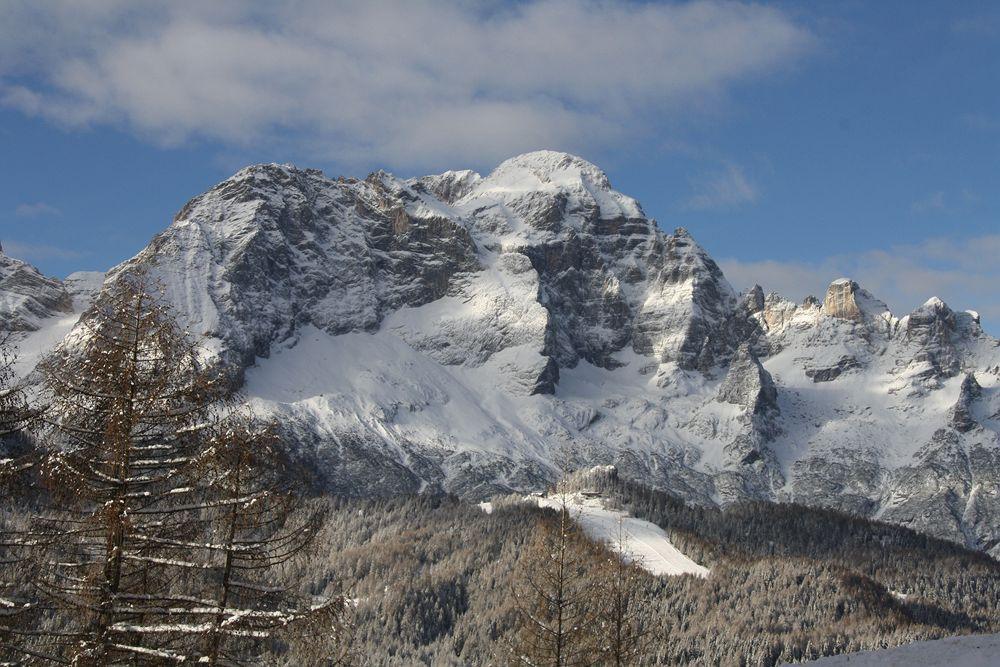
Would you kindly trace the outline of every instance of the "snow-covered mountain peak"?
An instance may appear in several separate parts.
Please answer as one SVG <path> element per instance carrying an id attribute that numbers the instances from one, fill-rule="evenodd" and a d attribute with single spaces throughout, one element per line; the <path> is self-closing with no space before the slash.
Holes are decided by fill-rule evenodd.
<path id="1" fill-rule="evenodd" d="M 943 306 L 946 306 L 945 302 L 936 296 L 932 296 L 923 303 L 921 307 L 934 308 L 939 308 Z"/>
<path id="2" fill-rule="evenodd" d="M 542 185 L 565 186 L 575 186 L 582 183 L 605 190 L 611 190 L 610 183 L 605 173 L 600 168 L 580 157 L 567 153 L 548 150 L 540 150 L 519 155 L 505 160 L 488 175 L 483 187 L 498 188 L 507 187 L 513 189 L 538 189 Z"/>
<path id="3" fill-rule="evenodd" d="M 273 164 L 249 166 L 188 203 L 146 249 L 108 275 L 142 264 L 160 279 L 181 320 L 263 413 L 273 415 L 334 489 L 351 494 L 442 489 L 477 498 L 499 490 L 539 488 L 565 471 L 613 463 L 622 473 L 704 504 L 761 497 L 827 505 L 891 520 L 989 549 L 1000 537 L 1000 348 L 970 313 L 957 313 L 934 299 L 897 321 L 882 302 L 848 278 L 833 281 L 823 300 L 789 301 L 758 286 L 738 296 L 716 263 L 685 228 L 667 234 L 595 166 L 570 154 L 542 151 L 511 158 L 486 176 L 460 170 L 406 180 L 380 170 L 363 179 L 326 177 L 320 171 Z M 30 314 L 40 294 L 84 304 L 97 277 L 48 282 L 17 262 L 0 258 L 0 308 Z M 37 327 L 58 321 L 47 335 L 25 334 L 21 344 L 49 350 L 74 319 L 35 317 Z"/>
<path id="4" fill-rule="evenodd" d="M 484 201 L 493 200 L 503 202 L 518 211 L 528 208 L 535 208 L 546 211 L 545 221 L 559 216 L 568 220 L 577 217 L 585 221 L 645 218 L 639 203 L 613 189 L 606 175 L 600 168 L 581 158 L 567 153 L 546 150 L 528 153 L 506 160 L 475 185 L 465 199 L 471 207 L 481 206 Z"/>

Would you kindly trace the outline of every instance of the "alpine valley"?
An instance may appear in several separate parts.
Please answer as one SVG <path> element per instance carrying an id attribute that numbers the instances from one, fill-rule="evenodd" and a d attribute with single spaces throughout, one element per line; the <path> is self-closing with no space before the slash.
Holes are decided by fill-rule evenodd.
<path id="1" fill-rule="evenodd" d="M 133 258 L 103 274 L 75 274 L 63 281 L 43 276 L 29 265 L 0 253 L 0 328 L 14 330 L 22 376 L 68 334 L 103 281 L 141 265 L 162 283 L 164 295 L 212 364 L 265 415 L 273 415 L 327 490 L 355 496 L 444 491 L 472 500 L 543 488 L 568 471 L 613 464 L 623 476 L 707 507 L 757 498 L 833 508 L 901 525 L 1000 556 L 1000 343 L 983 332 L 975 312 L 956 312 L 936 298 L 901 317 L 851 279 L 836 279 L 822 297 L 794 303 L 757 286 L 738 294 L 687 230 L 664 233 L 635 200 L 614 190 L 600 168 L 572 155 L 541 150 L 507 160 L 486 177 L 465 170 L 406 180 L 379 171 L 360 181 L 274 163 L 249 167 L 184 205 L 171 225 Z"/>

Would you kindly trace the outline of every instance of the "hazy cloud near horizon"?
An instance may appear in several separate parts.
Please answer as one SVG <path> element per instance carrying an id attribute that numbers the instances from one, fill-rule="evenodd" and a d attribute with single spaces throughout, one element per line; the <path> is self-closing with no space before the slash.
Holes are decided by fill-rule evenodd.
<path id="1" fill-rule="evenodd" d="M 840 277 L 852 278 L 875 296 L 886 302 L 897 316 L 905 315 L 934 295 L 956 310 L 974 310 L 980 313 L 985 328 L 993 333 L 1000 332 L 1000 305 L 995 287 L 1000 283 L 1000 234 L 960 240 L 937 238 L 914 244 L 904 244 L 884 250 L 869 250 L 855 254 L 834 256 L 812 263 L 768 260 L 755 262 L 724 258 L 719 263 L 730 283 L 739 291 L 760 283 L 766 292 L 774 291 L 789 299 L 800 300 L 810 294 L 822 298 L 829 283 Z"/>
<path id="2" fill-rule="evenodd" d="M 558 0 L 499 3 L 404 1 L 377 3 L 302 1 L 289 6 L 266 2 L 212 2 L 132 3 L 119 0 L 56 3 L 12 2 L 0 9 L 0 104 L 71 126 L 110 123 L 163 145 L 200 138 L 235 145 L 293 146 L 341 163 L 374 158 L 390 166 L 426 168 L 488 164 L 525 150 L 548 147 L 587 152 L 637 141 L 667 119 L 716 112 L 732 87 L 795 65 L 816 43 L 811 33 L 780 10 L 760 5 L 699 0 L 681 5 Z"/>

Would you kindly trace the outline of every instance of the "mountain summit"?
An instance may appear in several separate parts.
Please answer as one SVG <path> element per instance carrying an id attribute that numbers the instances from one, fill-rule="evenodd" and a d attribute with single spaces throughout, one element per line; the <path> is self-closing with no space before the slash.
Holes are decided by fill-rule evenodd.
<path id="1" fill-rule="evenodd" d="M 502 490 L 540 488 L 566 470 L 613 463 L 623 474 L 705 505 L 758 497 L 834 507 L 898 523 L 1000 554 L 1000 347 L 981 330 L 976 314 L 956 312 L 937 299 L 900 318 L 853 280 L 833 281 L 824 299 L 795 304 L 758 287 L 737 295 L 717 265 L 686 230 L 664 233 L 635 200 L 614 190 L 601 169 L 573 155 L 542 150 L 507 160 L 486 176 L 463 170 L 406 180 L 378 171 L 364 179 L 328 178 L 318 171 L 273 164 L 250 166 L 183 206 L 172 224 L 135 257 L 109 272 L 108 280 L 142 264 L 163 282 L 166 296 L 190 331 L 204 340 L 204 352 L 262 412 L 275 414 L 305 458 L 319 469 L 328 488 L 355 495 L 440 489 L 477 499 Z M 69 288 L 5 257 L 0 267 L 0 313 L 31 358 L 55 344 L 72 303 Z"/>

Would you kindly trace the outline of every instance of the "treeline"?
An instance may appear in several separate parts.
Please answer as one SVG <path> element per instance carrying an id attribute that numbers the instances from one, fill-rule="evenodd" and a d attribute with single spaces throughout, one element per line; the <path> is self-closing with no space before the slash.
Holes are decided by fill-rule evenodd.
<path id="1" fill-rule="evenodd" d="M 905 596 L 907 612 L 916 619 L 950 631 L 995 632 L 1000 614 L 1000 564 L 988 555 L 902 527 L 849 515 L 835 510 L 780 503 L 752 502 L 736 504 L 723 508 L 690 506 L 670 495 L 618 477 L 613 468 L 590 470 L 566 481 L 571 485 L 599 489 L 635 516 L 648 520 L 664 528 L 676 546 L 694 559 L 709 566 L 717 562 L 773 559 L 809 559 L 834 565 L 877 584 L 887 590 Z"/>
<path id="2" fill-rule="evenodd" d="M 423 665 L 771 665 L 961 633 L 1000 631 L 1000 565 L 988 557 L 905 529 L 832 512 L 789 505 L 751 503 L 720 509 L 689 506 L 675 498 L 619 478 L 611 467 L 569 477 L 562 488 L 594 490 L 639 517 L 663 526 L 679 549 L 711 569 L 709 577 L 655 577 L 586 538 L 565 511 L 544 510 L 515 497 L 495 502 L 491 513 L 447 495 L 352 500 L 317 494 L 272 425 L 255 418 L 202 363 L 202 355 L 155 296 L 155 287 L 139 274 L 118 279 L 81 321 L 84 328 L 41 364 L 30 388 L 17 382 L 7 356 L 0 365 L 0 481 L 5 502 L 0 511 L 0 664 Z"/>
<path id="3" fill-rule="evenodd" d="M 769 666 L 858 650 L 869 650 L 961 633 L 1000 631 L 1000 614 L 995 593 L 1000 567 L 992 560 L 946 543 L 931 542 L 925 549 L 920 536 L 903 529 L 850 519 L 856 537 L 844 541 L 844 551 L 837 558 L 822 550 L 815 555 L 770 552 L 770 546 L 744 548 L 737 545 L 754 543 L 753 530 L 741 527 L 741 515 L 733 512 L 733 524 L 724 533 L 735 537 L 732 543 L 700 541 L 712 570 L 706 579 L 691 576 L 657 577 L 634 568 L 627 618 L 640 650 L 624 664 L 719 665 Z M 403 497 L 370 500 L 320 499 L 331 506 L 316 557 L 300 564 L 303 581 L 319 574 L 350 583 L 350 595 L 356 603 L 354 645 L 371 665 L 516 665 L 510 650 L 524 647 L 524 606 L 515 595 L 539 569 L 535 547 L 543 526 L 558 530 L 560 514 L 521 502 L 495 502 L 492 514 L 452 497 Z M 917 565 L 904 565 L 903 575 L 923 566 L 928 593 L 921 595 L 909 588 L 891 588 L 895 593 L 910 592 L 905 600 L 894 595 L 883 579 L 864 573 L 870 567 L 863 550 L 854 550 L 851 542 L 880 544 L 884 538 L 889 554 L 886 563 L 911 557 Z M 608 571 L 601 566 L 607 551 L 578 550 L 587 563 L 573 580 L 568 597 L 580 588 L 607 591 Z M 607 638 L 607 620 L 600 617 L 612 606 L 608 594 L 601 594 L 588 612 L 577 606 L 592 637 Z M 824 511 L 790 520 L 822 532 Z M 539 660 L 536 664 L 615 664 L 606 657 L 592 654 L 580 663 Z M 948 600 L 971 579 L 979 579 L 980 591 Z M 774 513 L 797 513 L 794 506 L 775 506 Z M 762 529 L 761 542 L 783 536 Z M 726 512 L 718 512 L 717 521 L 727 523 Z M 668 495 L 642 491 L 669 501 Z M 808 543 L 808 535 L 790 540 Z"/>

